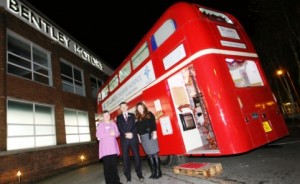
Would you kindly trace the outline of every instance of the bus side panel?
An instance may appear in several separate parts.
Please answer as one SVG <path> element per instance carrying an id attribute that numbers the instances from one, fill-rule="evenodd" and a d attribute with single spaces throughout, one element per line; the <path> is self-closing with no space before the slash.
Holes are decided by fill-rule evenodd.
<path id="1" fill-rule="evenodd" d="M 196 76 L 200 87 L 203 93 L 207 108 L 207 111 L 210 117 L 211 121 L 219 147 L 221 155 L 233 154 L 245 152 L 253 148 L 253 144 L 251 140 L 251 136 L 247 132 L 247 127 L 242 116 L 237 99 L 233 89 L 234 87 L 229 73 L 226 69 L 226 64 L 222 65 L 222 57 L 214 55 L 207 55 L 200 58 L 195 62 L 194 61 L 195 70 L 199 75 Z"/>
<path id="2" fill-rule="evenodd" d="M 156 117 L 157 131 L 159 146 L 160 150 L 159 155 L 163 155 L 184 154 L 185 152 L 184 144 L 181 136 L 180 129 L 177 124 L 176 115 L 171 105 L 172 100 L 169 95 L 169 89 L 167 89 L 167 84 L 163 81 L 153 86 L 144 91 L 142 95 L 145 103 L 150 111 L 154 113 Z"/>

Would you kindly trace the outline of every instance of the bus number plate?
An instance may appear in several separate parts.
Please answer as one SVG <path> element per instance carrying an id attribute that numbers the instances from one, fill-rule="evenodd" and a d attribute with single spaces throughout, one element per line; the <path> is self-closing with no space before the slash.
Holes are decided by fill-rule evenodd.
<path id="1" fill-rule="evenodd" d="M 271 132 L 272 130 L 272 129 L 268 121 L 263 121 L 265 122 L 262 122 L 263 127 L 265 132 Z"/>

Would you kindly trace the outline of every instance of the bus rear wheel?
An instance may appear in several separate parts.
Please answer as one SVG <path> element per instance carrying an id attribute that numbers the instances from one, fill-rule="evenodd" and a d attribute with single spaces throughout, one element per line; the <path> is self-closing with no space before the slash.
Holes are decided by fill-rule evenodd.
<path id="1" fill-rule="evenodd" d="M 182 155 L 167 155 L 165 156 L 160 156 L 161 164 L 165 166 L 170 166 L 179 165 L 185 163 L 186 163 L 187 159 L 187 157 Z"/>
<path id="2" fill-rule="evenodd" d="M 165 156 L 160 156 L 160 160 L 162 165 L 167 166 L 171 164 L 171 162 L 172 158 L 170 158 L 174 156 L 170 155 L 167 155 Z"/>

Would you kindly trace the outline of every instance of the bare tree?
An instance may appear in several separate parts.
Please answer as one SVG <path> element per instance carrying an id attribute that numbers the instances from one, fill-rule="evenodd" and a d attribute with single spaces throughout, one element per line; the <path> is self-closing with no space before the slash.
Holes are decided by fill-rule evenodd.
<path id="1" fill-rule="evenodd" d="M 291 33 L 291 37 L 287 38 L 289 39 L 290 47 L 292 50 L 294 56 L 298 71 L 297 74 L 298 75 L 297 84 L 300 85 L 300 64 L 299 55 L 296 48 L 294 47 L 296 47 L 292 39 L 294 39 L 296 40 L 296 44 L 300 45 L 300 35 L 297 34 L 294 28 L 291 23 L 291 21 L 288 15 L 287 14 L 286 8 L 284 3 L 282 3 L 282 0 L 278 0 L 281 6 L 280 6 L 282 10 L 282 15 L 284 16 L 286 23 L 288 27 L 289 32 Z"/>

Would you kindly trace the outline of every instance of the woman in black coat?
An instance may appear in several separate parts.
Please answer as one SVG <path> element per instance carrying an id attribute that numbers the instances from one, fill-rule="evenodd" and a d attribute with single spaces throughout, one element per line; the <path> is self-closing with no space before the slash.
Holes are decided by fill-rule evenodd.
<path id="1" fill-rule="evenodd" d="M 140 102 L 136 104 L 136 123 L 137 131 L 139 138 L 139 139 L 142 144 L 144 150 L 147 155 L 151 171 L 151 174 L 149 178 L 157 179 L 161 177 L 162 173 L 160 167 L 160 160 L 158 154 L 159 150 L 157 138 L 156 126 L 156 122 L 154 114 L 150 111 L 147 108 L 144 103 Z"/>

